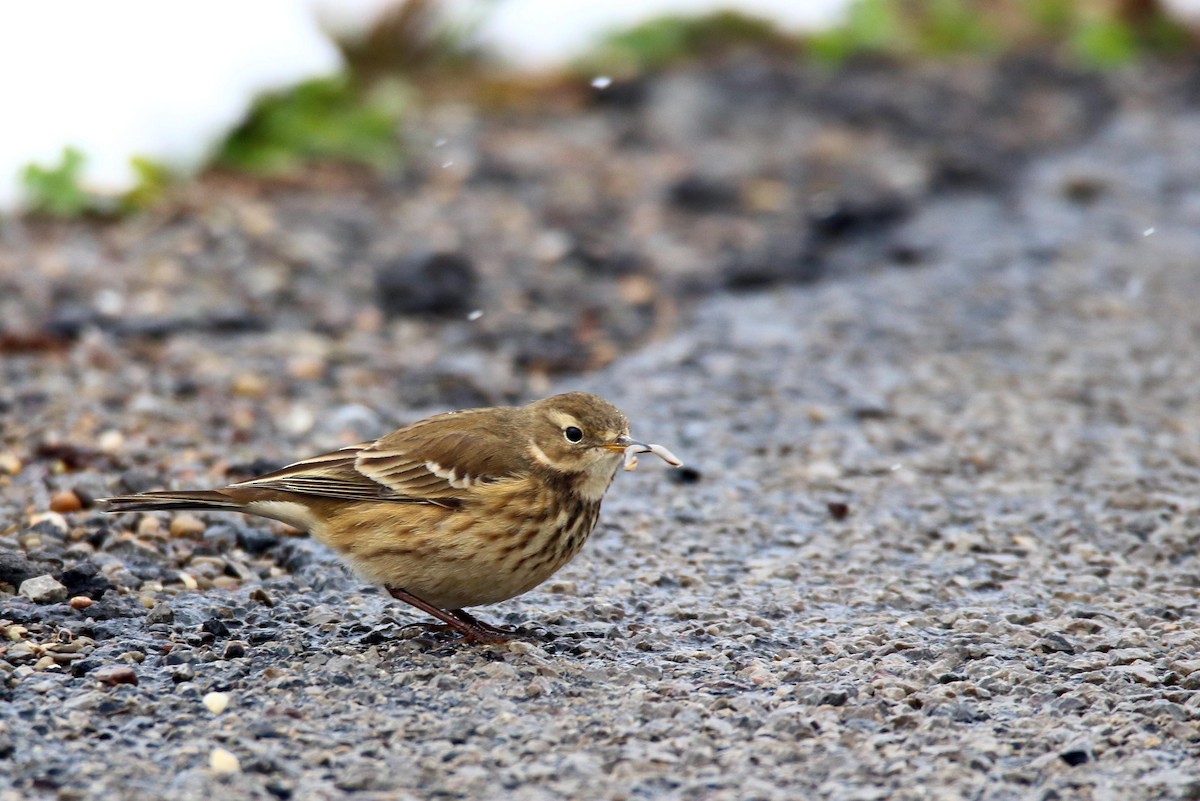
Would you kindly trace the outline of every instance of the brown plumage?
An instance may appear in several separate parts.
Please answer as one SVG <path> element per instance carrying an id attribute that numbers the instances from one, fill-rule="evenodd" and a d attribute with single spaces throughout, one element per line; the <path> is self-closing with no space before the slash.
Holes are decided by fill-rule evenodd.
<path id="1" fill-rule="evenodd" d="M 506 600 L 536 587 L 575 556 L 595 526 L 602 498 L 620 465 L 623 452 L 652 448 L 630 439 L 628 420 L 615 406 L 594 395 L 574 391 L 518 407 L 494 407 L 445 413 L 411 424 L 381 438 L 301 461 L 269 474 L 214 490 L 154 492 L 106 499 L 110 512 L 198 509 L 236 511 L 280 520 L 307 531 L 342 557 L 363 578 L 386 587 L 393 596 L 426 611 L 473 640 L 501 641 L 507 633 L 476 620 L 463 608 Z"/>

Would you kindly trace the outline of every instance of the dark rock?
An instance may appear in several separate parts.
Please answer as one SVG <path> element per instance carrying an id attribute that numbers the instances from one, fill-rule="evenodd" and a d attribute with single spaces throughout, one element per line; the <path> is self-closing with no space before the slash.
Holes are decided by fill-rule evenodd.
<path id="1" fill-rule="evenodd" d="M 443 252 L 403 256 L 383 263 L 376 270 L 375 281 L 377 306 L 389 317 L 408 315 L 443 315 L 464 314 L 475 308 L 475 294 L 478 281 L 474 263 L 461 253 Z"/>
<path id="2" fill-rule="evenodd" d="M 744 291 L 780 284 L 808 284 L 817 282 L 825 276 L 826 268 L 822 260 L 804 247 L 804 243 L 797 237 L 778 237 L 758 252 L 738 252 L 731 255 L 727 263 L 721 270 L 725 286 L 731 290 Z"/>
<path id="3" fill-rule="evenodd" d="M 591 103 L 597 106 L 604 106 L 622 109 L 633 109 L 643 104 L 648 94 L 648 87 L 646 78 L 640 76 L 631 78 L 613 79 L 605 85 L 592 83 L 588 97 Z"/>
<path id="4" fill-rule="evenodd" d="M 1052 653 L 1059 652 L 1072 654 L 1076 652 L 1075 646 L 1062 635 L 1055 633 L 1049 633 L 1043 637 L 1036 643 L 1035 647 L 1046 653 Z"/>
<path id="5" fill-rule="evenodd" d="M 551 373 L 572 372 L 582 372 L 589 366 L 591 358 L 589 350 L 585 345 L 577 340 L 571 327 L 563 326 L 554 330 L 545 332 L 519 332 L 515 361 L 521 368 Z"/>
<path id="6" fill-rule="evenodd" d="M 831 516 L 836 520 L 844 520 L 850 513 L 850 507 L 847 503 L 841 502 L 827 502 L 827 508 Z"/>
<path id="7" fill-rule="evenodd" d="M 702 476 L 701 472 L 697 469 L 693 467 L 685 465 L 668 473 L 668 478 L 673 482 L 679 484 L 696 484 L 701 480 Z"/>
<path id="8" fill-rule="evenodd" d="M 51 520 L 44 520 L 29 528 L 26 533 L 30 533 L 38 535 L 44 541 L 48 541 L 57 543 L 61 543 L 65 540 L 66 530 Z"/>
<path id="9" fill-rule="evenodd" d="M 120 476 L 116 487 L 122 494 L 136 494 L 153 489 L 161 485 L 161 479 L 157 477 L 136 469 L 125 470 Z"/>
<path id="10" fill-rule="evenodd" d="M 869 194 L 864 197 L 845 196 L 828 199 L 809 217 L 810 232 L 821 243 L 876 232 L 890 227 L 903 220 L 909 215 L 910 205 L 904 198 L 889 194 Z"/>
<path id="11" fill-rule="evenodd" d="M 221 619 L 212 617 L 205 620 L 201 625 L 202 631 L 210 633 L 216 637 L 227 637 L 231 634 L 228 627 Z"/>
<path id="12" fill-rule="evenodd" d="M 1059 754 L 1059 758 L 1068 765 L 1074 767 L 1087 763 L 1093 758 L 1090 750 L 1085 747 L 1077 746 L 1064 751 Z"/>
<path id="13" fill-rule="evenodd" d="M 238 535 L 238 547 L 252 556 L 256 556 L 278 543 L 281 540 L 268 529 L 252 525 L 235 525 L 234 529 Z"/>
<path id="14" fill-rule="evenodd" d="M 0 550 L 0 581 L 17 587 L 25 580 L 48 572 L 47 567 L 44 563 L 37 563 L 30 560 L 22 552 L 6 550 Z"/>
<path id="15" fill-rule="evenodd" d="M 34 454 L 39 460 L 58 461 L 69 471 L 75 471 L 102 464 L 111 464 L 111 459 L 108 455 L 87 447 L 66 443 L 42 443 L 35 449 Z"/>
<path id="16" fill-rule="evenodd" d="M 683 210 L 697 213 L 734 211 L 738 206 L 739 198 L 737 187 L 727 182 L 714 178 L 695 174 L 691 174 L 681 179 L 672 186 L 669 191 L 670 202 Z"/>
<path id="17" fill-rule="evenodd" d="M 252 590 L 249 594 L 249 598 L 269 608 L 274 607 L 276 603 L 274 599 L 265 589 L 259 587 Z"/>
<path id="18" fill-rule="evenodd" d="M 66 586 L 70 595 L 84 595 L 95 600 L 101 598 L 112 586 L 108 578 L 101 573 L 98 565 L 89 560 L 83 560 L 63 570 L 59 580 Z"/>

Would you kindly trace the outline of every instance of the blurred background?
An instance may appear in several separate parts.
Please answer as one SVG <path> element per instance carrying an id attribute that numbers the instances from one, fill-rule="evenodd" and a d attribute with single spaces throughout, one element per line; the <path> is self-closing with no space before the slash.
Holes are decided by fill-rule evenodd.
<path id="1" fill-rule="evenodd" d="M 930 263 L 939 253 L 937 237 L 906 224 L 931 203 L 953 196 L 1002 207 L 1031 158 L 1076 147 L 1128 113 L 1168 113 L 1197 102 L 1196 3 L 1183 0 L 843 0 L 573 4 L 528 0 L 209 3 L 196 8 L 132 1 L 104 4 L 49 3 L 0 9 L 0 104 L 8 121 L 0 135 L 0 348 L 10 373 L 0 392 L 6 447 L 22 454 L 34 442 L 117 443 L 187 402 L 219 412 L 175 418 L 177 437 L 246 456 L 266 439 L 282 454 L 376 434 L 415 410 L 515 401 L 549 391 L 561 378 L 589 371 L 679 328 L 704 296 Z M 1082 169 L 1053 190 L 1083 209 L 1105 191 L 1103 179 Z M 126 416 L 105 422 L 82 399 Z"/>

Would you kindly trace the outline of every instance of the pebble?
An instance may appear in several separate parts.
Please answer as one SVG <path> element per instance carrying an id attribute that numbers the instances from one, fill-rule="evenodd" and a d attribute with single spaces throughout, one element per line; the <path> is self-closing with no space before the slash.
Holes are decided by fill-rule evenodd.
<path id="1" fill-rule="evenodd" d="M 173 517 L 170 523 L 169 530 L 170 535 L 177 538 L 184 537 L 192 537 L 203 533 L 207 525 L 199 518 L 191 514 L 183 513 Z"/>
<path id="2" fill-rule="evenodd" d="M 257 373 L 241 373 L 234 377 L 232 388 L 234 394 L 240 397 L 257 399 L 265 396 L 270 389 L 270 384 L 265 377 Z"/>
<path id="3" fill-rule="evenodd" d="M 29 525 L 33 528 L 39 528 L 45 526 L 49 530 L 58 532 L 61 536 L 65 536 L 69 529 L 69 525 L 61 513 L 52 510 L 50 511 L 32 515 L 29 519 Z"/>
<path id="4" fill-rule="evenodd" d="M 19 457 L 10 451 L 4 451 L 0 453 L 0 473 L 14 476 L 20 473 L 23 465 Z"/>
<path id="5" fill-rule="evenodd" d="M 146 537 L 158 537 L 162 532 L 162 524 L 158 517 L 146 515 L 139 520 L 136 529 L 137 533 L 141 536 Z"/>
<path id="6" fill-rule="evenodd" d="M 68 589 L 51 575 L 42 575 L 27 579 L 20 584 L 19 594 L 36 603 L 43 604 L 57 603 L 66 600 L 68 593 Z"/>
<path id="7" fill-rule="evenodd" d="M 160 624 L 171 624 L 174 620 L 174 613 L 172 609 L 168 604 L 161 602 L 155 602 L 146 615 L 146 621 L 147 625 Z"/>
<path id="8" fill-rule="evenodd" d="M 70 599 L 69 603 L 71 607 L 77 610 L 81 610 L 86 609 L 93 605 L 94 601 L 90 598 L 86 596 L 75 596 Z"/>
<path id="9" fill-rule="evenodd" d="M 64 490 L 54 494 L 51 498 L 50 503 L 50 509 L 55 512 L 64 514 L 80 511 L 83 507 L 83 502 L 77 493 L 72 490 Z"/>
<path id="10" fill-rule="evenodd" d="M 238 758 L 231 752 L 223 748 L 217 747 L 211 751 L 209 759 L 209 767 L 215 774 L 226 775 L 239 773 L 241 769 Z"/>
<path id="11" fill-rule="evenodd" d="M 125 441 L 124 436 L 119 430 L 113 429 L 108 429 L 100 434 L 96 441 L 97 448 L 104 453 L 113 454 L 118 453 L 124 446 Z"/>
<path id="12" fill-rule="evenodd" d="M 212 714 L 218 715 L 225 711 L 230 702 L 230 697 L 227 693 L 214 691 L 208 693 L 203 697 L 202 702 Z"/>
<path id="13" fill-rule="evenodd" d="M 97 669 L 90 674 L 92 678 L 104 684 L 111 686 L 122 684 L 139 685 L 139 678 L 133 668 L 127 665 L 115 665 Z"/>

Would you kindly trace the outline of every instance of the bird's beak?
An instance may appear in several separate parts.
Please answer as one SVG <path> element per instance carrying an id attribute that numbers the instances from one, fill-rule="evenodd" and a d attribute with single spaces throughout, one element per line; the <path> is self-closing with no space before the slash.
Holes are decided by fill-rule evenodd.
<path id="1" fill-rule="evenodd" d="M 624 452 L 630 445 L 637 445 L 648 449 L 649 445 L 632 439 L 626 435 L 622 435 L 617 437 L 615 441 L 608 443 L 604 443 L 601 447 L 605 449 L 617 452 Z"/>

